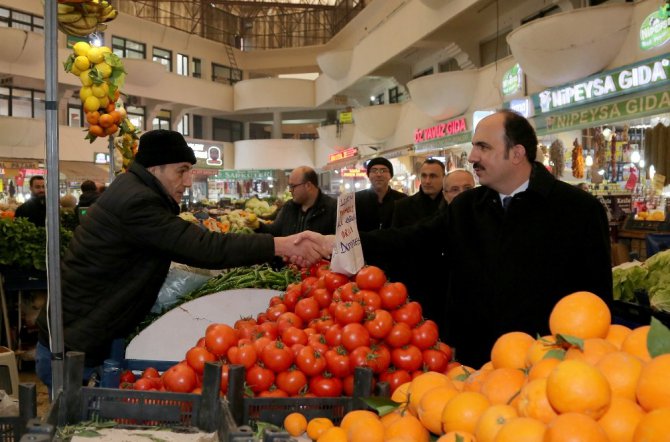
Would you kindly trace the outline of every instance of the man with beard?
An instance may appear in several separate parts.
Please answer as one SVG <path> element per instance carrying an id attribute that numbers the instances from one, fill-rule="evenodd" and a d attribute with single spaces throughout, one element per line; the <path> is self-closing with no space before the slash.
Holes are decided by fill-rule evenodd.
<path id="1" fill-rule="evenodd" d="M 45 180 L 43 176 L 32 176 L 29 182 L 30 186 L 31 196 L 25 203 L 18 207 L 15 213 L 15 217 L 23 217 L 28 219 L 32 223 L 39 227 L 45 227 L 46 215 L 46 210 L 45 195 L 46 189 L 45 184 Z"/>
<path id="2" fill-rule="evenodd" d="M 381 157 L 371 159 L 366 165 L 367 174 L 371 184 L 370 188 L 356 192 L 355 197 L 355 204 L 358 232 L 365 232 L 382 229 L 390 228 L 392 221 L 395 201 L 408 197 L 405 194 L 392 189 L 389 184 L 393 174 L 393 167 L 391 163 L 388 159 Z"/>
<path id="3" fill-rule="evenodd" d="M 555 179 L 542 164 L 535 161 L 538 142 L 534 129 L 524 117 L 510 110 L 501 110 L 483 119 L 476 128 L 469 157 L 481 185 L 458 196 L 437 216 L 413 226 L 360 234 L 366 262 L 370 264 L 392 259 L 396 262 L 428 256 L 438 250 L 446 250 L 444 272 L 437 276 L 423 270 L 422 277 L 439 279 L 442 285 L 432 295 L 444 297 L 445 306 L 441 314 L 445 330 L 440 333 L 455 349 L 460 362 L 477 368 L 490 359 L 490 351 L 496 339 L 506 332 L 522 331 L 535 336 L 548 334 L 548 319 L 555 302 L 574 291 L 591 291 L 609 303 L 612 299 L 612 281 L 609 233 L 606 214 L 601 204 L 591 195 L 569 184 Z M 334 237 L 323 237 L 321 249 L 332 250 Z M 586 258 L 589 265 L 581 265 Z"/>

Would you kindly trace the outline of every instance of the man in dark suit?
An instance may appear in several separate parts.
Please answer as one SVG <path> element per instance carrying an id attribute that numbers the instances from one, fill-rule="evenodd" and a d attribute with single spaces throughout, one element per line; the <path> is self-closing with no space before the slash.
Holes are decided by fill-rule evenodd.
<path id="1" fill-rule="evenodd" d="M 421 184 L 418 192 L 407 198 L 396 201 L 393 213 L 392 227 L 401 227 L 413 224 L 436 213 L 441 203 L 442 182 L 445 174 L 445 166 L 440 160 L 432 158 L 427 158 L 422 164 L 420 171 Z"/>
<path id="2" fill-rule="evenodd" d="M 15 213 L 15 217 L 23 217 L 28 219 L 32 223 L 39 227 L 45 227 L 46 217 L 46 211 L 45 192 L 46 194 L 45 180 L 43 176 L 32 176 L 29 182 L 30 186 L 31 196 L 25 203 L 18 207 Z"/>

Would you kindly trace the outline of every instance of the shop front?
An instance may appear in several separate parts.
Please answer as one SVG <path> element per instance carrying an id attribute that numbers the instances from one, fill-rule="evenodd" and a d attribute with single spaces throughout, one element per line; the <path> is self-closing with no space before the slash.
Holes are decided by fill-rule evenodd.
<path id="1" fill-rule="evenodd" d="M 262 198 L 268 198 L 277 197 L 287 186 L 287 172 L 282 170 L 272 169 L 252 169 L 248 170 L 219 170 L 216 175 L 208 176 L 207 181 L 208 194 L 207 195 L 208 200 L 215 202 L 243 199 L 255 196 Z"/>
<path id="2" fill-rule="evenodd" d="M 356 171 L 360 171 L 361 156 L 357 147 L 350 147 L 328 155 L 328 162 L 322 169 L 320 176 L 320 187 L 327 195 L 336 196 L 344 192 L 354 190 L 367 185 L 367 180 L 366 176 L 360 177 Z"/>

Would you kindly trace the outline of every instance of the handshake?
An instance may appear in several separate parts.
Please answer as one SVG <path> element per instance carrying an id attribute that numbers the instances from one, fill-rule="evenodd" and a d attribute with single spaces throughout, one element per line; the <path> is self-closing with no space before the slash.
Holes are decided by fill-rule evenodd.
<path id="1" fill-rule="evenodd" d="M 275 251 L 275 255 L 282 256 L 287 261 L 302 267 L 306 267 L 311 265 L 323 258 L 329 258 L 332 253 L 334 242 L 334 235 L 329 235 L 325 236 L 315 232 L 309 231 L 305 231 L 300 233 L 286 237 L 274 237 Z"/>

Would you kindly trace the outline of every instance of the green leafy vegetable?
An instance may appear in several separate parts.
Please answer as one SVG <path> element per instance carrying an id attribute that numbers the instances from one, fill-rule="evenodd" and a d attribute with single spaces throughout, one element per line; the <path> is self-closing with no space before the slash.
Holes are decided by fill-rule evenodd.
<path id="1" fill-rule="evenodd" d="M 647 339 L 647 345 L 650 355 L 654 357 L 664 354 L 670 354 L 670 329 L 667 327 L 656 318 L 652 317 L 651 324 Z"/>

